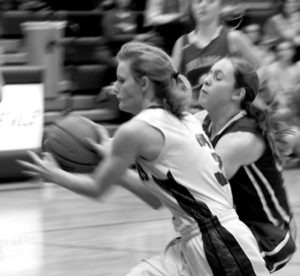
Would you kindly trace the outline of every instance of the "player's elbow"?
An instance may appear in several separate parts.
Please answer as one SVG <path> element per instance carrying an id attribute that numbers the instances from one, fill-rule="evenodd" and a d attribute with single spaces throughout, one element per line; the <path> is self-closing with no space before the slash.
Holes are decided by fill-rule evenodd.
<path id="1" fill-rule="evenodd" d="M 91 188 L 87 189 L 86 197 L 87 195 L 89 198 L 98 200 L 99 199 L 108 191 L 110 185 L 105 185 L 104 183 L 100 183 L 100 182 L 93 179 L 92 178 L 92 182 L 90 183 L 90 187 Z"/>
<path id="2" fill-rule="evenodd" d="M 152 199 L 153 200 L 147 202 L 149 206 L 156 210 L 160 209 L 160 207 L 161 209 L 163 205 L 159 199 L 156 198 Z"/>

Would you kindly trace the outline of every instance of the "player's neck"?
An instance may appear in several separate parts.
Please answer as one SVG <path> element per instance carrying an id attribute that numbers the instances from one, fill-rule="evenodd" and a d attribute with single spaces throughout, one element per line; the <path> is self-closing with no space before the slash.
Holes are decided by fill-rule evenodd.
<path id="1" fill-rule="evenodd" d="M 219 35 L 219 33 L 223 26 L 218 23 L 220 22 L 216 21 L 212 21 L 212 22 L 205 23 L 203 22 L 202 24 L 198 24 L 195 30 L 195 34 L 199 37 L 211 38 L 212 39 L 217 36 Z"/>
<path id="2" fill-rule="evenodd" d="M 153 101 L 145 101 L 143 108 L 143 109 L 158 108 L 163 108 L 163 103 L 161 101 L 155 100 L 151 100 Z"/>
<path id="3" fill-rule="evenodd" d="M 227 109 L 226 112 L 224 112 L 221 110 L 218 112 L 211 114 L 213 113 L 208 114 L 211 119 L 211 138 L 212 138 L 216 135 L 242 111 L 243 110 L 239 109 L 234 108 L 230 110 Z"/>
<path id="4" fill-rule="evenodd" d="M 218 24 L 214 23 L 215 24 L 209 24 L 206 26 L 203 24 L 199 25 L 195 31 L 194 34 L 195 40 L 194 38 L 196 45 L 197 43 L 198 47 L 202 48 L 206 46 L 214 39 L 219 36 L 222 29 L 222 26 Z"/>

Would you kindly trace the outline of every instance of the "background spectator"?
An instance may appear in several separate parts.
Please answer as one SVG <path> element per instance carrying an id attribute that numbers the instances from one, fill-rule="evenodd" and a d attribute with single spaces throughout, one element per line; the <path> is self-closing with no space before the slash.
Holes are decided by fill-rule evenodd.
<path id="1" fill-rule="evenodd" d="M 106 64 L 109 66 L 109 71 L 108 75 L 110 79 L 109 81 L 112 82 L 115 80 L 116 68 L 117 65 L 115 57 L 116 54 L 124 43 L 132 40 L 136 37 L 137 29 L 136 13 L 131 10 L 130 0 L 114 0 L 112 1 L 105 1 L 104 5 L 105 9 L 101 23 L 101 27 L 103 34 L 103 41 L 97 50 L 96 57 L 99 63 Z"/>
<path id="2" fill-rule="evenodd" d="M 145 16 L 145 26 L 149 28 L 154 30 L 163 40 L 163 47 L 166 52 L 171 53 L 173 47 L 176 40 L 185 32 L 190 29 L 190 25 L 191 23 L 188 14 L 188 9 L 190 0 L 148 0 L 146 5 Z"/>
<path id="3" fill-rule="evenodd" d="M 298 162 L 298 156 L 295 156 L 295 145 L 300 136 L 299 125 L 296 121 L 291 106 L 292 102 L 296 96 L 300 94 L 300 62 L 294 62 L 295 48 L 293 42 L 289 40 L 283 40 L 275 47 L 276 61 L 268 66 L 268 82 L 269 90 L 273 95 L 273 101 L 271 107 L 277 109 L 278 113 L 282 116 L 290 127 L 290 133 L 287 134 L 285 138 L 289 145 L 289 149 L 286 155 L 287 159 L 286 166 L 293 166 L 293 164 Z"/>
<path id="4" fill-rule="evenodd" d="M 276 99 L 280 104 L 280 108 L 284 110 L 287 106 L 287 103 L 289 99 L 289 94 L 294 93 L 300 93 L 300 62 L 294 62 L 295 47 L 292 41 L 288 40 L 282 40 L 275 48 L 276 60 L 271 64 L 268 67 L 269 83 L 270 87 L 274 94 Z"/>
<path id="5" fill-rule="evenodd" d="M 246 34 L 253 44 L 253 47 L 255 47 L 255 51 L 259 57 L 260 61 L 263 65 L 267 65 L 273 62 L 275 58 L 273 51 L 272 51 L 267 43 L 264 43 L 263 38 L 261 27 L 258 23 L 252 23 L 245 25 L 242 29 L 242 31 Z"/>
<path id="6" fill-rule="evenodd" d="M 101 23 L 101 27 L 104 37 L 106 41 L 106 44 L 114 57 L 116 54 L 124 43 L 130 41 L 135 37 L 137 30 L 136 13 L 131 10 L 130 4 L 130 0 L 115 0 L 113 3 L 113 8 L 105 12 Z"/>
<path id="7" fill-rule="evenodd" d="M 271 17 L 267 20 L 264 26 L 264 40 L 270 43 L 276 44 L 278 40 L 285 39 L 289 39 L 293 41 L 296 47 L 295 61 L 300 59 L 300 13 L 299 8 L 300 2 L 297 0 L 277 0 L 277 6 L 278 8 L 276 13 Z"/>
<path id="8" fill-rule="evenodd" d="M 248 37 L 240 31 L 229 28 L 222 20 L 222 12 L 225 6 L 223 0 L 201 1 L 191 0 L 190 12 L 192 17 L 195 21 L 195 28 L 192 32 L 183 35 L 176 41 L 172 56 L 175 64 L 179 72 L 185 75 L 192 84 L 194 95 L 193 107 L 197 110 L 202 107 L 197 106 L 200 88 L 207 73 L 215 62 L 224 57 L 230 54 L 237 54 L 242 56 L 255 65 L 256 69 L 259 65 L 259 61 L 252 44 Z"/>

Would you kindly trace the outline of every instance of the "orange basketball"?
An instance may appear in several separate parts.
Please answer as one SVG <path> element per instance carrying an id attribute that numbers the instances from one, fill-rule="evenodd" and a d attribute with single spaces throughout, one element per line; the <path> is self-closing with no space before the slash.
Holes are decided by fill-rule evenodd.
<path id="1" fill-rule="evenodd" d="M 101 143 L 102 139 L 95 123 L 84 117 L 71 114 L 55 122 L 49 129 L 45 135 L 45 139 L 43 144 L 44 148 L 44 151 L 50 152 L 55 158 L 58 163 L 61 167 L 63 169 L 70 172 L 85 173 L 93 171 L 93 170 L 101 160 L 100 156 L 92 148 L 87 142 L 87 138 L 91 139 L 97 143 Z"/>

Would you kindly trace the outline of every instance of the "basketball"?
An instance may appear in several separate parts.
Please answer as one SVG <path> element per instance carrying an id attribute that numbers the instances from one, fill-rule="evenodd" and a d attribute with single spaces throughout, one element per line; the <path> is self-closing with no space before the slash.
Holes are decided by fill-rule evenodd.
<path id="1" fill-rule="evenodd" d="M 51 153 L 61 167 L 63 169 L 69 172 L 86 173 L 93 171 L 93 170 L 101 160 L 100 156 L 92 148 L 87 142 L 87 138 L 91 139 L 97 143 L 101 143 L 101 135 L 97 129 L 97 125 L 93 122 L 85 117 L 74 115 L 67 115 L 67 116 L 55 122 L 45 133 L 45 138 L 43 144 L 43 150 Z"/>

